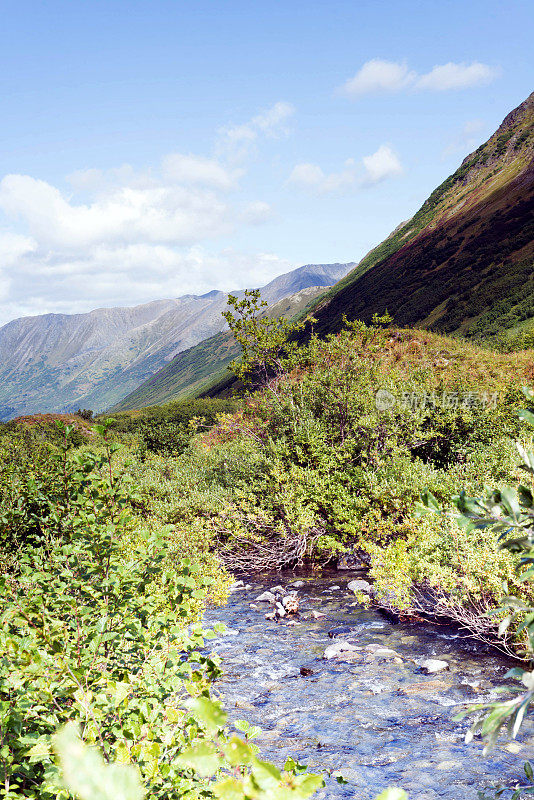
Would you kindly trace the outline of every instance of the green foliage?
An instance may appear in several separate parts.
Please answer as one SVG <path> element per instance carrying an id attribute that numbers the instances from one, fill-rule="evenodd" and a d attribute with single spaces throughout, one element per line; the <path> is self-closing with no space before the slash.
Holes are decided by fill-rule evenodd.
<path id="1" fill-rule="evenodd" d="M 247 742 L 256 732 L 246 724 L 239 724 L 247 740 L 228 734 L 225 713 L 209 697 L 209 685 L 219 671 L 218 659 L 200 652 L 212 632 L 205 632 L 193 620 L 206 596 L 207 582 L 198 566 L 185 561 L 169 564 L 170 530 L 132 537 L 134 495 L 125 483 L 117 479 L 110 460 L 118 445 L 109 442 L 110 421 L 95 427 L 104 440 L 103 454 L 68 452 L 69 429 L 65 429 L 65 444 L 50 455 L 50 465 L 57 464 L 57 493 L 49 497 L 41 483 L 42 506 L 34 512 L 39 536 L 19 548 L 17 560 L 0 580 L 0 766 L 6 798 L 69 798 L 69 790 L 82 798 L 141 797 L 140 778 L 147 798 L 184 797 L 305 798 L 323 781 L 292 764 L 283 772 L 257 758 L 255 746 Z M 55 740 L 55 732 L 68 721 L 70 727 Z M 54 741 L 62 768 L 54 760 Z M 72 734 L 74 722 L 81 739 Z M 206 779 L 217 773 L 216 784 Z"/>
<path id="2" fill-rule="evenodd" d="M 85 409 L 78 408 L 77 412 L 76 410 L 76 415 L 80 417 L 82 419 L 86 421 L 92 421 L 93 417 L 93 411 L 90 409 Z"/>
<path id="3" fill-rule="evenodd" d="M 446 526 L 436 520 L 417 521 L 412 508 L 425 484 L 442 500 L 451 495 L 460 481 L 475 492 L 485 483 L 506 477 L 515 462 L 512 438 L 518 434 L 517 411 L 522 393 L 509 384 L 518 377 L 516 365 L 452 339 L 353 322 L 340 335 L 321 340 L 314 338 L 294 354 L 289 364 L 292 369 L 245 402 L 239 411 L 221 418 L 214 430 L 194 441 L 185 459 L 196 459 L 203 482 L 209 474 L 212 492 L 219 498 L 215 507 L 198 495 L 197 518 L 202 515 L 204 527 L 214 532 L 224 562 L 250 569 L 280 566 L 307 557 L 321 561 L 333 559 L 349 547 L 370 565 L 379 598 L 406 613 L 417 612 L 420 592 L 440 600 L 440 610 L 472 628 L 481 611 L 501 603 L 505 579 L 521 592 L 511 553 L 500 550 L 496 534 L 479 541 L 465 535 L 454 522 Z M 392 404 L 383 410 L 377 403 L 377 391 L 385 392 Z M 490 639 L 499 623 L 490 623 L 476 633 Z"/>
<path id="4" fill-rule="evenodd" d="M 534 579 L 534 494 L 532 489 L 534 474 L 534 450 L 518 442 L 517 447 L 521 459 L 520 468 L 527 477 L 530 485 L 525 483 L 489 490 L 481 497 L 470 497 L 464 489 L 453 498 L 456 509 L 456 519 L 470 534 L 480 530 L 482 536 L 487 536 L 490 531 L 497 535 L 503 549 L 521 555 L 517 568 L 520 583 L 532 583 Z M 476 732 L 486 739 L 486 751 L 492 747 L 504 728 L 513 739 L 517 736 L 525 716 L 534 704 L 534 672 L 515 667 L 505 676 L 517 678 L 518 685 L 507 688 L 514 694 L 510 700 L 472 706 L 457 717 L 462 718 L 469 714 L 479 713 L 466 739 L 471 740 Z M 503 636 L 512 625 L 518 635 L 522 635 L 524 644 L 524 658 L 534 662 L 534 604 L 514 594 L 507 594 L 498 613 L 500 617 L 499 634 Z M 421 512 L 441 513 L 439 503 L 429 491 L 422 496 Z M 528 409 L 520 412 L 521 419 L 534 427 L 534 413 Z M 534 392 L 526 387 L 524 392 L 530 403 L 534 403 Z M 525 768 L 528 779 L 533 780 L 532 769 L 529 763 Z M 534 783 L 529 792 L 534 793 Z M 513 797 L 520 797 L 519 790 Z"/>
<path id="5" fill-rule="evenodd" d="M 230 294 L 228 298 L 229 311 L 222 312 L 235 339 L 242 348 L 242 355 L 240 360 L 232 363 L 231 367 L 235 374 L 246 383 L 265 384 L 270 378 L 283 372 L 290 353 L 295 352 L 295 345 L 289 342 L 291 334 L 303 328 L 305 323 L 289 321 L 282 317 L 272 318 L 262 313 L 268 304 L 261 299 L 259 290 L 245 290 L 244 296 L 241 300 Z"/>
<path id="6" fill-rule="evenodd" d="M 213 777 L 209 796 L 223 800 L 299 800 L 310 796 L 324 784 L 320 776 L 311 774 L 292 759 L 288 759 L 283 772 L 271 764 L 257 758 L 254 748 L 234 735 L 230 739 L 219 736 L 215 742 L 197 745 L 184 753 L 178 758 L 183 765 L 206 777 Z M 84 745 L 73 725 L 69 724 L 54 739 L 55 749 L 59 757 L 64 785 L 71 793 L 84 800 L 142 800 L 145 796 L 138 774 L 132 767 L 124 765 L 106 764 L 98 752 Z M 215 733 L 225 718 L 218 707 L 209 701 L 201 704 L 197 701 L 195 709 L 198 717 Z M 381 793 L 375 800 L 409 800 L 404 790 L 390 788 Z"/>

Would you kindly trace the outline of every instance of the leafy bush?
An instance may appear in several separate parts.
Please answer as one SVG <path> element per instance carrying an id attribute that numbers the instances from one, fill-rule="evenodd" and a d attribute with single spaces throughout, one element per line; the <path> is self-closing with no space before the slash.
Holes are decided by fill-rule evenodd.
<path id="1" fill-rule="evenodd" d="M 39 535 L 19 548 L 17 561 L 0 579 L 0 735 L 1 739 L 0 762 L 6 798 L 66 798 L 70 796 L 53 753 L 54 734 L 66 722 L 77 724 L 83 742 L 96 746 L 107 764 L 134 764 L 150 798 L 234 797 L 241 784 L 249 797 L 308 797 L 323 781 L 291 763 L 283 773 L 257 758 L 254 746 L 227 734 L 224 713 L 209 698 L 209 684 L 219 672 L 217 659 L 201 652 L 207 633 L 194 620 L 206 598 L 206 583 L 199 568 L 186 561 L 169 568 L 169 543 L 164 535 L 138 536 L 125 547 L 133 519 L 130 510 L 133 497 L 125 483 L 117 480 L 110 461 L 115 448 L 106 440 L 107 424 L 96 428 L 104 436 L 105 450 L 102 455 L 87 453 L 68 454 L 68 428 L 63 446 L 50 456 L 50 465 L 57 465 L 54 493 L 48 496 L 40 484 L 40 507 L 32 512 Z M 131 772 L 124 775 L 116 765 L 106 776 L 111 786 L 97 787 L 96 776 L 87 784 L 66 760 L 63 772 L 74 793 L 88 797 L 137 784 Z M 71 734 L 64 734 L 57 747 L 79 748 Z M 97 770 L 101 759 L 94 753 L 88 757 Z M 208 776 L 217 771 L 220 781 L 211 786 Z"/>

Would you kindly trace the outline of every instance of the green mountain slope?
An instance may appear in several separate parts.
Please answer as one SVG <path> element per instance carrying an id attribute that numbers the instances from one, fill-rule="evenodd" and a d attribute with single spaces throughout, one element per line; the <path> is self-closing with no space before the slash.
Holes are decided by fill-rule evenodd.
<path id="1" fill-rule="evenodd" d="M 314 311 L 317 333 L 322 334 L 340 329 L 343 315 L 368 321 L 374 313 L 391 312 L 397 324 L 425 327 L 444 332 L 484 338 L 534 316 L 534 94 L 508 115 L 490 139 L 464 160 L 459 169 L 435 190 L 412 219 L 402 224 L 380 245 L 368 254 L 357 267 L 321 298 Z"/>
<path id="2" fill-rule="evenodd" d="M 227 370 L 230 363 L 239 355 L 240 349 L 228 331 L 223 331 L 182 352 L 113 407 L 112 411 L 132 410 L 167 403 L 185 396 L 211 392 L 210 387 L 215 383 L 219 388 L 219 382 L 225 383 L 233 377 Z M 273 304 L 268 310 L 269 315 L 276 317 L 281 316 L 292 316 L 303 312 L 314 299 L 324 293 L 324 286 L 306 288 Z"/>

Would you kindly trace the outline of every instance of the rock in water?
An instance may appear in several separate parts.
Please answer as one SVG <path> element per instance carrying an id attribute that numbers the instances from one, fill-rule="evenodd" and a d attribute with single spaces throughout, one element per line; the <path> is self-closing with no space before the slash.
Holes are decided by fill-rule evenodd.
<path id="1" fill-rule="evenodd" d="M 449 664 L 445 661 L 438 659 L 425 659 L 419 663 L 421 671 L 425 674 L 434 674 L 449 669 Z"/>
<path id="2" fill-rule="evenodd" d="M 315 620 L 321 619 L 326 617 L 326 614 L 322 613 L 315 610 L 312 610 L 312 615 Z"/>
<path id="3" fill-rule="evenodd" d="M 333 644 L 326 648 L 323 655 L 323 658 L 329 660 L 335 658 L 339 656 L 345 652 L 355 652 L 359 649 L 347 641 L 336 640 Z"/>
<path id="4" fill-rule="evenodd" d="M 282 604 L 278 602 L 276 604 L 275 613 L 277 617 L 281 618 L 285 616 L 286 616 L 286 610 Z"/>
<path id="5" fill-rule="evenodd" d="M 274 603 L 276 599 L 274 594 L 270 591 L 266 591 L 256 598 L 256 602 L 265 602 Z"/>
<path id="6" fill-rule="evenodd" d="M 299 599 L 296 593 L 292 593 L 285 596 L 282 600 L 282 604 L 286 611 L 291 614 L 298 613 L 299 609 Z"/>
<path id="7" fill-rule="evenodd" d="M 355 594 L 360 593 L 373 594 L 373 588 L 369 582 L 365 580 L 354 580 L 349 582 L 347 586 L 348 589 Z"/>
<path id="8" fill-rule="evenodd" d="M 329 638 L 336 638 L 342 636 L 346 636 L 354 633 L 354 629 L 349 626 L 339 626 L 329 630 L 328 633 Z"/>

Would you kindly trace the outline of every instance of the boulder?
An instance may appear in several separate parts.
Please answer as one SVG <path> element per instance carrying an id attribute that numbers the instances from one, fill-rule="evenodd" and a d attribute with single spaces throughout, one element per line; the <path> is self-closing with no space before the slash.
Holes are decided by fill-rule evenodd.
<path id="1" fill-rule="evenodd" d="M 369 594 L 369 595 L 373 594 L 373 588 L 369 582 L 360 578 L 359 580 L 354 580 L 348 583 L 347 587 L 349 591 L 353 592 L 354 594 L 361 593 Z"/>
<path id="2" fill-rule="evenodd" d="M 274 594 L 270 591 L 266 591 L 256 598 L 256 602 L 265 602 L 274 603 L 276 599 Z"/>
<path id="3" fill-rule="evenodd" d="M 336 640 L 333 644 L 329 645 L 325 650 L 323 654 L 323 658 L 329 660 L 340 656 L 344 653 L 351 652 L 357 652 L 358 648 L 349 642 L 342 640 Z"/>

